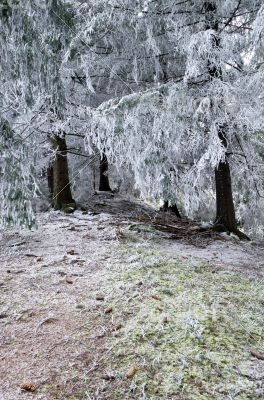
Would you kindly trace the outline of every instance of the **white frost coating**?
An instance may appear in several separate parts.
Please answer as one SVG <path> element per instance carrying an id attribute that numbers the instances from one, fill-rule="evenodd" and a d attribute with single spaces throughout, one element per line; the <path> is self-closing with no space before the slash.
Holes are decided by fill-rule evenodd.
<path id="1" fill-rule="evenodd" d="M 146 49 L 149 61 L 157 52 L 164 53 L 164 42 L 169 47 L 173 43 L 180 63 L 174 63 L 175 77 L 184 71 L 183 82 L 162 84 L 145 91 L 108 101 L 90 114 L 91 124 L 86 140 L 93 143 L 102 151 L 106 149 L 109 158 L 120 166 L 124 165 L 133 169 L 137 186 L 144 197 L 167 198 L 183 202 L 187 215 L 193 215 L 205 208 L 210 207 L 214 198 L 214 169 L 227 153 L 232 172 L 235 199 L 240 220 L 247 228 L 262 229 L 263 225 L 263 132 L 263 96 L 261 92 L 263 72 L 256 71 L 254 57 L 248 58 L 249 51 L 252 52 L 252 38 L 250 29 L 244 28 L 254 24 L 254 18 L 257 18 L 258 33 L 263 25 L 261 1 L 241 1 L 238 10 L 232 1 L 217 2 L 217 9 L 213 16 L 206 15 L 204 1 L 188 2 L 178 5 L 169 0 L 166 4 L 167 18 L 161 12 L 162 4 L 149 6 L 144 21 L 146 25 Z M 154 22 L 158 11 L 163 16 L 162 27 L 166 29 L 163 35 L 164 41 L 159 41 Z M 220 141 L 218 131 L 224 127 L 227 143 L 226 149 Z M 212 77 L 209 72 L 214 66 L 219 74 Z M 162 76 L 156 65 L 157 76 Z M 129 2 L 121 2 L 128 7 Z M 126 52 L 131 48 L 127 45 Z"/>
<path id="2" fill-rule="evenodd" d="M 31 203 L 31 199 L 35 195 L 31 193 L 37 190 L 34 179 L 34 172 L 29 161 L 31 160 L 30 149 L 24 145 L 22 140 L 16 135 L 12 131 L 7 121 L 1 120 L 0 123 L 1 134 L 0 138 L 1 172 L 0 199 L 1 197 L 0 210 L 1 221 L 3 226 L 9 226 L 18 224 L 23 227 L 32 227 L 35 223 L 35 218 Z"/>
<path id="3" fill-rule="evenodd" d="M 25 0 L 22 8 L 12 12 L 9 23 L 1 13 L 0 105 L 4 116 L 16 136 L 27 126 L 22 136 L 25 141 L 21 151 L 26 152 L 28 134 L 30 138 L 29 146 L 37 156 L 37 170 L 45 164 L 45 155 L 39 148 L 48 149 L 47 135 L 56 133 L 87 134 L 85 142 L 87 151 L 92 152 L 95 146 L 120 168 L 124 165 L 133 171 L 137 186 L 144 197 L 165 198 L 181 202 L 189 216 L 205 214 L 204 210 L 212 209 L 214 198 L 214 169 L 227 152 L 232 171 L 235 198 L 239 218 L 246 227 L 260 231 L 263 224 L 263 86 L 263 0 L 218 1 L 215 13 L 206 12 L 206 2 L 202 0 L 181 2 L 171 0 L 163 1 L 104 0 L 90 1 L 53 1 L 40 6 L 38 1 Z M 219 128 L 224 128 L 228 146 L 226 150 L 218 137 Z M 21 157 L 21 171 L 26 159 Z M 8 186 L 8 176 L 3 183 Z M 6 16 L 11 13 L 7 6 Z M 212 72 L 214 65 L 218 74 Z"/>
<path id="4" fill-rule="evenodd" d="M 37 189 L 36 182 L 37 175 L 41 174 L 51 153 L 48 138 L 50 134 L 60 133 L 68 127 L 69 121 L 64 88 L 62 80 L 62 72 L 61 63 L 64 58 L 64 52 L 69 36 L 62 34 L 64 24 L 59 24 L 60 18 L 67 19 L 67 24 L 70 24 L 70 14 L 68 10 L 67 2 L 48 2 L 44 7 L 38 0 L 18 2 L 10 2 L 5 0 L 0 7 L 0 104 L 1 111 L 0 120 L 0 166 L 1 170 L 0 181 L 0 191 L 2 200 L 0 208 L 0 224 L 31 227 L 34 223 L 35 218 L 31 203 L 36 194 Z"/>

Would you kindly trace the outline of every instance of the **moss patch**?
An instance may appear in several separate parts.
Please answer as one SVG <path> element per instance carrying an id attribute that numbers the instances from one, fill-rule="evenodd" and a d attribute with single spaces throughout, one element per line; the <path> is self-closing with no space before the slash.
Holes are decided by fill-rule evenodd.
<path id="1" fill-rule="evenodd" d="M 123 326 L 116 337 L 111 340 L 111 368 L 118 378 L 114 385 L 115 399 L 230 399 L 253 399 L 262 398 L 263 390 L 261 384 L 264 374 L 264 362 L 252 357 L 250 353 L 252 348 L 264 354 L 263 333 L 263 304 L 264 286 L 232 272 L 217 269 L 210 265 L 196 262 L 181 262 L 175 259 L 167 259 L 145 246 L 132 246 L 124 251 L 128 261 L 111 272 L 111 281 L 107 283 L 111 288 L 111 300 L 114 305 L 113 318 Z M 139 369 L 131 379 L 126 378 L 127 371 L 134 366 Z"/>

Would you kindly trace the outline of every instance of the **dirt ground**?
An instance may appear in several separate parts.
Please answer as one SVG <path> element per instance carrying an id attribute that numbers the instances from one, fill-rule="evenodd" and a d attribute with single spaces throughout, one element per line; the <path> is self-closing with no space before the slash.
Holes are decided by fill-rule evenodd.
<path id="1" fill-rule="evenodd" d="M 109 214 L 109 204 L 101 200 L 94 203 L 93 213 L 78 211 L 70 215 L 54 212 L 39 214 L 39 229 L 30 231 L 7 230 L 0 232 L 0 391 L 0 400 L 105 399 L 122 399 L 117 387 L 115 372 L 109 362 L 111 356 L 113 340 L 119 337 L 122 324 L 119 313 L 112 313 L 112 305 L 115 297 L 113 286 L 109 285 L 112 269 L 131 264 L 131 252 L 124 251 L 127 245 L 138 247 L 137 239 L 145 249 L 158 251 L 162 256 L 176 258 L 185 262 L 201 261 L 209 263 L 216 268 L 222 269 L 254 279 L 257 283 L 262 282 L 264 271 L 264 248 L 255 242 L 242 244 L 234 240 L 225 237 L 220 240 L 213 240 L 203 246 L 196 246 L 184 240 L 178 240 L 172 237 L 170 232 L 154 231 L 153 227 L 146 229 L 146 224 L 132 222 L 128 207 L 120 211 L 121 204 L 115 203 L 116 211 L 113 216 Z M 151 398 L 162 399 L 158 396 L 147 397 L 128 394 L 127 399 Z M 138 215 L 147 213 L 146 208 L 144 213 L 138 204 Z M 180 398 L 189 399 L 176 395 L 167 395 L 172 399 Z M 124 388 L 128 387 L 127 378 L 123 383 Z M 247 397 L 232 397 L 242 399 Z"/>

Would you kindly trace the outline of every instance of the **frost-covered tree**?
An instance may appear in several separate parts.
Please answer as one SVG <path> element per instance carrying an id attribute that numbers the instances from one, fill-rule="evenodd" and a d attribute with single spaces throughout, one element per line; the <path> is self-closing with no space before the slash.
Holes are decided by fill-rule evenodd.
<path id="1" fill-rule="evenodd" d="M 146 6 L 142 7 L 141 2 L 121 1 L 109 1 L 92 2 L 88 1 L 76 6 L 77 12 L 83 17 L 79 19 L 78 34 L 72 44 L 73 48 L 77 49 L 79 71 L 75 80 L 80 84 L 81 79 L 86 84 L 86 88 L 91 94 L 88 104 L 94 107 L 107 99 L 146 89 L 156 84 L 177 81 L 182 74 L 180 57 L 174 43 L 165 35 L 166 21 L 166 13 L 163 17 L 159 12 L 150 15 L 146 13 Z M 166 187 L 170 182 L 173 173 L 172 169 L 168 169 L 164 182 L 164 193 L 160 197 L 170 200 L 169 193 Z M 156 7 L 161 6 L 163 1 L 156 1 Z"/>
<path id="2" fill-rule="evenodd" d="M 0 213 L 1 223 L 3 226 L 18 225 L 22 227 L 32 227 L 35 223 L 35 215 L 32 206 L 32 198 L 37 190 L 37 186 L 34 177 L 34 171 L 32 165 L 28 162 L 32 157 L 29 146 L 24 145 L 22 138 L 14 134 L 8 122 L 0 117 L 0 183 L 0 195 L 1 199 L 0 208 Z"/>
<path id="3" fill-rule="evenodd" d="M 31 39 L 34 34 L 34 27 L 28 15 L 18 11 L 13 2 L 4 1 L 0 8 L 0 116 L 0 166 L 1 170 L 0 185 L 1 198 L 0 215 L 0 222 L 5 225 L 16 224 L 31 227 L 35 219 L 31 204 L 32 199 L 36 191 L 33 166 L 39 150 L 34 147 L 35 140 L 32 136 L 31 123 L 33 126 L 38 112 L 34 113 L 34 98 L 35 94 L 34 87 L 37 83 L 37 76 L 32 74 L 32 70 L 36 69 L 39 61 L 33 58 L 33 53 L 37 46 Z"/>
<path id="4" fill-rule="evenodd" d="M 36 176 L 40 174 L 51 157 L 55 160 L 56 168 L 53 168 L 54 174 L 54 191 L 53 195 L 56 201 L 56 206 L 61 203 L 61 198 L 68 202 L 72 202 L 69 186 L 68 171 L 64 168 L 67 164 L 65 150 L 61 151 L 61 141 L 65 141 L 65 133 L 69 120 L 68 104 L 66 95 L 68 87 L 64 81 L 63 70 L 63 58 L 68 46 L 74 18 L 69 2 L 61 0 L 51 0 L 45 3 L 35 0 L 31 1 L 27 0 L 22 3 L 18 1 L 5 1 L 0 10 L 1 48 L 1 59 L 0 63 L 1 77 L 1 114 L 10 127 L 15 142 L 9 140 L 9 146 L 5 146 L 5 152 L 9 152 L 10 156 L 14 155 L 19 142 L 21 145 L 20 154 L 29 154 L 30 158 L 21 157 L 21 164 L 17 163 L 21 171 L 26 170 L 30 165 L 35 167 Z M 6 173 L 1 176 L 1 183 L 8 187 L 14 187 L 9 183 L 13 178 Z M 67 177 L 67 184 L 60 184 L 61 176 L 57 176 L 59 170 L 63 170 L 63 178 Z M 21 193 L 28 193 L 29 187 L 25 186 Z M 26 180 L 15 181 L 21 185 Z M 19 219 L 11 221 L 20 223 Z M 57 138 L 57 146 L 53 145 Z M 13 142 L 17 146 L 12 148 Z M 3 166 L 4 171 L 9 170 Z M 22 161 L 26 162 L 23 166 Z"/>
<path id="5" fill-rule="evenodd" d="M 173 202 L 180 199 L 188 215 L 206 215 L 216 197 L 217 209 L 215 220 L 223 223 L 230 230 L 243 236 L 238 230 L 235 215 L 235 206 L 239 220 L 247 226 L 263 226 L 260 214 L 263 191 L 263 46 L 263 5 L 261 0 L 215 1 L 161 1 L 103 0 L 93 1 L 52 0 L 44 2 L 25 0 L 22 8 L 20 2 L 6 1 L 1 9 L 1 104 L 3 120 L 7 122 L 14 137 L 19 136 L 25 148 L 30 143 L 32 162 L 37 158 L 37 169 L 41 169 L 46 159 L 41 149 L 44 143 L 46 155 L 52 153 L 48 138 L 63 140 L 76 136 L 77 145 L 86 132 L 86 148 L 90 150 L 96 147 L 120 168 L 127 168 L 133 171 L 137 187 L 141 190 L 142 195 Z M 65 141 L 62 151 L 55 145 L 55 160 L 66 158 L 66 150 L 74 153 L 76 149 L 67 149 Z M 62 190 L 54 188 L 55 197 Z"/>
<path id="6" fill-rule="evenodd" d="M 258 17 L 258 31 L 263 24 L 260 17 L 262 1 L 242 1 L 235 2 L 225 1 L 145 2 L 141 14 L 134 10 L 135 18 L 145 19 L 147 25 L 151 19 L 162 19 L 165 41 L 173 45 L 179 55 L 180 63 L 179 70 L 184 69 L 184 78 L 179 82 L 170 82 L 164 85 L 154 85 L 144 93 L 134 94 L 101 105 L 96 113 L 92 113 L 92 131 L 97 146 L 107 148 L 109 157 L 117 162 L 130 165 L 134 170 L 137 183 L 144 195 L 160 196 L 166 186 L 170 196 L 175 196 L 174 185 L 178 188 L 179 196 L 182 196 L 187 213 L 191 215 L 205 206 L 215 190 L 217 204 L 216 221 L 222 223 L 231 231 L 236 233 L 241 237 L 245 237 L 237 228 L 233 196 L 240 214 L 239 218 L 242 222 L 247 214 L 257 224 L 263 224 L 258 218 L 258 210 L 261 205 L 261 198 L 263 191 L 263 175 L 261 175 L 261 161 L 256 148 L 262 144 L 257 133 L 263 125 L 263 119 L 261 115 L 262 103 L 254 77 L 256 70 L 256 65 L 251 59 L 255 49 L 252 45 L 251 30 Z M 231 188 L 231 170 L 233 175 L 234 197 Z M 154 43 L 160 42 L 153 33 L 151 37 Z M 117 4 L 112 1 L 112 9 Z M 179 67 L 175 61 L 175 70 Z"/>

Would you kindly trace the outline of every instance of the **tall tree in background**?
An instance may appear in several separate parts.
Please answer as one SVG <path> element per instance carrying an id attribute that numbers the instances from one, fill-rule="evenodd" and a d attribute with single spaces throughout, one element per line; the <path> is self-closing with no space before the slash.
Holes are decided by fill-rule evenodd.
<path id="1" fill-rule="evenodd" d="M 53 164 L 52 171 L 53 169 L 53 195 L 52 199 L 53 205 L 55 209 L 66 209 L 70 205 L 74 208 L 75 203 L 72 196 L 70 184 L 69 175 L 67 155 L 67 147 L 66 140 L 64 135 L 60 136 L 54 134 L 51 138 L 55 154 L 55 158 Z"/>
<path id="2" fill-rule="evenodd" d="M 108 176 L 108 171 L 109 169 L 107 157 L 104 152 L 100 158 L 100 170 L 99 187 L 99 191 L 111 191 L 111 189 Z"/>
<path id="3" fill-rule="evenodd" d="M 78 34 L 76 40 L 79 44 L 78 49 L 81 60 L 78 65 L 82 67 L 81 77 L 85 76 L 87 89 L 92 92 L 90 106 L 97 106 L 104 101 L 115 97 L 137 92 L 164 83 L 177 80 L 182 73 L 181 68 L 182 64 L 179 59 L 177 51 L 173 42 L 168 39 L 168 35 L 165 33 L 167 14 L 141 12 L 141 4 L 127 0 L 119 2 L 99 0 L 95 3 L 90 1 L 83 2 L 81 6 L 76 6 L 78 14 L 87 18 L 79 20 Z M 146 158 L 141 156 L 147 153 L 145 149 L 130 145 L 128 140 L 127 155 L 121 151 L 115 160 L 121 169 L 130 168 L 132 157 L 135 162 L 131 170 L 138 176 L 146 171 L 146 163 L 149 169 L 146 178 L 148 186 L 142 195 L 146 197 L 153 196 L 157 200 L 165 198 L 169 200 L 172 196 L 172 204 L 176 201 L 175 196 L 177 192 L 177 174 L 172 175 L 171 170 L 175 168 L 170 161 L 162 159 L 164 188 L 155 184 L 156 162 L 154 156 L 156 150 Z M 93 142 L 93 136 L 97 135 L 96 141 L 100 141 L 102 137 L 99 130 L 95 130 L 90 135 L 89 118 L 87 116 L 87 142 Z M 110 149 L 106 139 L 105 144 L 105 152 L 108 158 L 112 162 L 110 154 L 113 154 L 114 143 L 109 141 Z M 163 1 L 157 0 L 156 7 L 161 7 Z M 99 145 L 102 152 L 104 147 Z M 135 129 L 137 129 L 137 124 L 135 120 Z M 136 143 L 140 145 L 141 139 Z M 93 145 L 88 146 L 91 150 Z M 155 194 L 153 188 L 157 189 Z"/>

